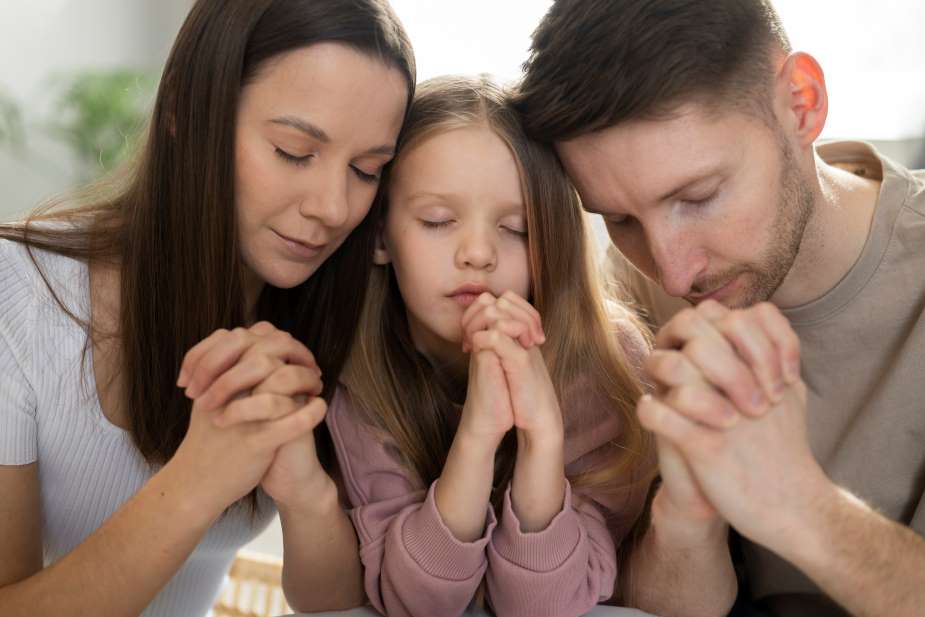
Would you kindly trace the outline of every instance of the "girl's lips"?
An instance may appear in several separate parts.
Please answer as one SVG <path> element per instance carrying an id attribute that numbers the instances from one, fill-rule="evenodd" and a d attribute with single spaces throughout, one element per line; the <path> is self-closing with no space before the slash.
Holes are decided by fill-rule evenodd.
<path id="1" fill-rule="evenodd" d="M 463 307 L 467 307 L 473 303 L 481 294 L 490 291 L 486 286 L 477 284 L 465 284 L 452 291 L 448 296 Z"/>
<path id="2" fill-rule="evenodd" d="M 480 293 L 463 292 L 461 293 L 455 293 L 450 296 L 453 300 L 459 304 L 464 307 L 468 307 L 470 305 L 479 297 Z"/>

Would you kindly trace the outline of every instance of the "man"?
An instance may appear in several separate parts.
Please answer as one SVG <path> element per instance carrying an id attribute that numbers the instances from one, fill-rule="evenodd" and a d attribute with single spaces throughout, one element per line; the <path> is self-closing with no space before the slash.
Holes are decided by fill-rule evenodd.
<path id="1" fill-rule="evenodd" d="M 530 135 L 554 144 L 588 211 L 602 214 L 615 247 L 649 282 L 639 297 L 655 300 L 659 293 L 692 303 L 660 329 L 648 367 L 656 390 L 638 404 L 640 421 L 656 434 L 662 477 L 645 534 L 629 561 L 628 602 L 665 615 L 721 614 L 728 610 L 736 590 L 725 540 L 725 521 L 740 533 L 752 610 L 769 615 L 921 615 L 925 607 L 925 319 L 925 172 L 908 172 L 860 142 L 813 146 L 827 116 L 828 102 L 822 69 L 810 55 L 793 52 L 774 9 L 763 0 L 556 0 L 536 32 L 516 102 Z M 669 315 L 661 304 L 650 316 Z"/>

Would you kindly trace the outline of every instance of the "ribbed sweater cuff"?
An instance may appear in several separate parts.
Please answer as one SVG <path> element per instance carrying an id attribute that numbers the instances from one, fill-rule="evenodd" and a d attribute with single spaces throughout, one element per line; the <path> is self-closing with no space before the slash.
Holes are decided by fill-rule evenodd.
<path id="1" fill-rule="evenodd" d="M 558 568 L 573 554 L 581 539 L 581 529 L 578 515 L 572 507 L 572 497 L 570 483 L 566 481 L 562 510 L 556 515 L 545 529 L 539 532 L 524 533 L 521 529 L 521 524 L 512 507 L 510 486 L 504 496 L 501 523 L 492 538 L 492 546 L 499 555 L 508 561 L 523 568 L 536 572 L 547 572 Z"/>
<path id="2" fill-rule="evenodd" d="M 485 548 L 497 523 L 492 509 L 486 506 L 486 517 L 485 530 L 482 537 L 472 542 L 462 542 L 457 539 L 445 524 L 436 506 L 434 495 L 436 480 L 430 487 L 422 506 L 410 514 L 403 523 L 401 532 L 403 544 L 411 557 L 423 570 L 432 576 L 455 581 L 467 580 L 476 575 L 487 562 Z"/>

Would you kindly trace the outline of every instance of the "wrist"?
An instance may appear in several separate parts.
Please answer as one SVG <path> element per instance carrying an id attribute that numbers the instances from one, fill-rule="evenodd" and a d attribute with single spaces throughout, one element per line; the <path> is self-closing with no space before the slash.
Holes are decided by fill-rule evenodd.
<path id="1" fill-rule="evenodd" d="M 497 435 L 473 432 L 461 426 L 455 435 L 450 449 L 462 452 L 468 457 L 475 457 L 481 460 L 489 460 L 494 461 L 495 454 L 500 444 L 504 437 L 504 434 Z"/>
<path id="2" fill-rule="evenodd" d="M 647 533 L 658 546 L 688 549 L 718 549 L 727 552 L 728 524 L 724 519 L 714 512 L 710 514 L 699 512 L 692 514 L 683 512 L 670 505 L 662 486 L 656 494 L 652 502 L 649 527 Z"/>
<path id="3" fill-rule="evenodd" d="M 829 547 L 834 544 L 829 539 L 830 532 L 838 527 L 837 522 L 849 517 L 844 511 L 859 506 L 864 507 L 856 498 L 841 489 L 824 476 L 817 481 L 811 497 L 797 502 L 782 513 L 783 528 L 777 533 L 771 534 L 763 544 L 769 549 L 805 571 L 812 571 L 813 567 L 825 563 Z"/>
<path id="4" fill-rule="evenodd" d="M 316 480 L 304 486 L 297 494 L 289 496 L 284 500 L 274 500 L 281 517 L 290 517 L 294 516 L 305 517 L 314 517 L 323 516 L 335 511 L 341 510 L 339 491 L 335 483 L 327 473 L 316 474 Z"/>
<path id="5" fill-rule="evenodd" d="M 545 430 L 535 430 L 517 429 L 518 453 L 518 459 L 522 456 L 541 457 L 558 455 L 561 458 L 564 445 L 564 434 L 560 427 L 559 429 Z"/>
<path id="6" fill-rule="evenodd" d="M 230 504 L 224 503 L 218 495 L 213 495 L 207 483 L 191 481 L 190 474 L 171 459 L 149 481 L 148 486 L 157 498 L 170 501 L 170 508 L 176 512 L 178 519 L 195 528 L 208 529 Z"/>

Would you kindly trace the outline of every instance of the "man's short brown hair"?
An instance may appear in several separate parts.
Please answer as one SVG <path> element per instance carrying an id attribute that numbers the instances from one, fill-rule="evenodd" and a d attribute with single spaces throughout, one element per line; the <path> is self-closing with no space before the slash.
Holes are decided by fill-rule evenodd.
<path id="1" fill-rule="evenodd" d="M 790 52 L 790 45 L 778 16 L 768 0 L 556 0 L 533 34 L 531 54 L 524 66 L 525 74 L 514 100 L 530 137 L 546 142 L 561 141 L 631 120 L 663 117 L 687 102 L 702 102 L 713 108 L 731 104 L 764 114 L 770 109 L 770 88 L 774 73 L 775 52 Z"/>

